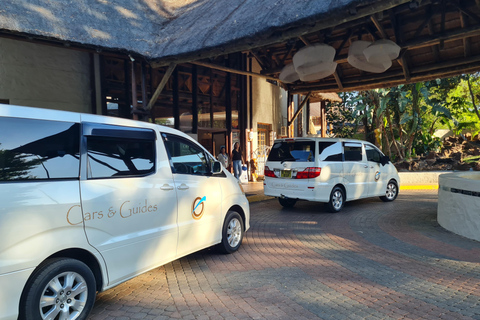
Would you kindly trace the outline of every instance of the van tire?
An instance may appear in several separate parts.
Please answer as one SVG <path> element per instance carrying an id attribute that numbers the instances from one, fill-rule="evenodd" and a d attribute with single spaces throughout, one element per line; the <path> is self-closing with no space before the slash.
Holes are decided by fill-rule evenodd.
<path id="1" fill-rule="evenodd" d="M 243 239 L 244 231 L 244 224 L 240 214 L 234 211 L 229 211 L 226 216 L 222 230 L 222 238 L 221 242 L 218 246 L 218 250 L 223 253 L 228 254 L 232 253 L 238 250 L 241 245 Z"/>
<path id="2" fill-rule="evenodd" d="M 398 187 L 397 183 L 393 180 L 390 180 L 387 185 L 386 191 L 385 192 L 385 196 L 380 196 L 380 199 L 385 202 L 389 202 L 393 201 L 397 198 L 398 194 Z"/>
<path id="3" fill-rule="evenodd" d="M 82 262 L 74 259 L 66 258 L 57 258 L 48 260 L 39 267 L 33 274 L 27 283 L 24 290 L 20 307 L 20 315 L 19 319 L 23 320 L 38 319 L 43 319 L 47 313 L 57 308 L 65 310 L 70 317 L 75 312 L 80 312 L 74 320 L 86 320 L 92 308 L 96 297 L 96 283 L 94 275 L 88 266 Z M 57 283 L 60 283 L 63 287 L 56 290 L 48 285 Z M 82 290 L 76 290 L 79 292 L 72 292 L 72 289 L 81 284 L 83 282 Z M 42 301 L 48 302 L 47 306 L 42 309 L 39 307 Z M 71 283 L 66 282 L 68 276 L 73 278 Z M 56 300 L 51 298 L 54 294 L 58 295 Z"/>
<path id="4" fill-rule="evenodd" d="M 286 208 L 290 208 L 292 207 L 296 204 L 297 200 L 296 199 L 284 198 L 280 198 L 279 196 L 278 200 L 281 205 Z"/>
<path id="5" fill-rule="evenodd" d="M 342 188 L 338 186 L 337 186 L 335 187 L 334 187 L 330 195 L 330 198 L 328 203 L 327 204 L 327 208 L 329 212 L 335 213 L 341 211 L 344 205 L 345 201 L 345 194 Z"/>

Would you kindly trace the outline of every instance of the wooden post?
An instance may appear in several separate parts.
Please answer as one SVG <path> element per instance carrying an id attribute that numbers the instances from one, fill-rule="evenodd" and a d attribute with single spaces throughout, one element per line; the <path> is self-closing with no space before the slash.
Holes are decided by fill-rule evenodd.
<path id="1" fill-rule="evenodd" d="M 198 131 L 198 78 L 197 67 L 196 65 L 192 65 L 192 133 L 196 134 Z"/>
<path id="2" fill-rule="evenodd" d="M 172 85 L 173 93 L 173 106 L 174 124 L 174 128 L 176 129 L 180 129 L 180 119 L 179 92 L 178 73 L 178 69 L 175 69 L 173 73 L 173 81 Z"/>
<path id="3" fill-rule="evenodd" d="M 138 108 L 137 101 L 136 83 L 135 66 L 135 60 L 131 61 L 131 89 L 132 95 L 133 119 L 135 120 L 139 120 L 139 118 L 137 112 L 137 106 Z"/>
<path id="4" fill-rule="evenodd" d="M 321 108 L 320 112 L 321 114 L 321 137 L 326 137 L 326 127 L 327 123 L 326 118 L 326 101 L 322 100 L 320 104 Z"/>
<path id="5" fill-rule="evenodd" d="M 156 90 L 152 96 L 146 108 L 147 110 L 151 110 L 163 89 L 167 83 L 167 82 L 176 66 L 176 64 L 172 63 L 171 63 L 166 71 L 166 72 Z"/>

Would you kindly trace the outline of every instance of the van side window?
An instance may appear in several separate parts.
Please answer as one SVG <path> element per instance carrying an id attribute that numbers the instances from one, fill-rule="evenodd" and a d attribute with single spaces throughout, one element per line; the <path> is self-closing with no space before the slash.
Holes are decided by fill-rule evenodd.
<path id="1" fill-rule="evenodd" d="M 319 142 L 319 157 L 320 161 L 332 161 L 339 162 L 343 161 L 342 149 L 342 145 L 341 142 Z"/>
<path id="2" fill-rule="evenodd" d="M 209 167 L 209 161 L 203 149 L 190 141 L 181 137 L 170 134 L 164 134 L 162 135 L 171 163 L 173 173 L 182 174 L 204 175 L 210 172 Z"/>
<path id="3" fill-rule="evenodd" d="M 55 179 L 79 179 L 80 125 L 77 123 L 54 121 L 0 117 L 0 181 L 44 180 Z"/>
<path id="4" fill-rule="evenodd" d="M 87 136 L 88 171 L 87 177 L 90 179 L 148 175 L 155 172 L 155 140 L 134 139 L 96 136 Z"/>
<path id="5" fill-rule="evenodd" d="M 377 149 L 370 145 L 365 144 L 366 155 L 367 157 L 367 161 L 370 161 L 380 163 L 381 161 L 382 156 L 380 152 Z"/>
<path id="6" fill-rule="evenodd" d="M 351 143 L 345 143 L 344 146 L 344 151 L 345 161 L 362 161 L 362 148 L 361 144 Z"/>

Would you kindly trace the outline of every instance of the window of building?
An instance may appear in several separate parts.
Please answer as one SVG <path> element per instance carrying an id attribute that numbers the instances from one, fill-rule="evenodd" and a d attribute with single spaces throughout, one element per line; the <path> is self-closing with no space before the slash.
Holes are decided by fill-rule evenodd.
<path id="1" fill-rule="evenodd" d="M 55 179 L 78 179 L 79 175 L 80 124 L 75 123 L 28 119 L 12 118 L 5 117 L 0 119 L 0 181 L 36 180 Z"/>
<path id="2" fill-rule="evenodd" d="M 272 140 L 271 142 L 272 125 L 270 124 L 261 123 L 257 123 L 257 133 L 258 137 L 257 141 L 258 145 L 258 151 L 259 155 L 266 155 L 268 152 L 268 147 L 271 146 Z"/>

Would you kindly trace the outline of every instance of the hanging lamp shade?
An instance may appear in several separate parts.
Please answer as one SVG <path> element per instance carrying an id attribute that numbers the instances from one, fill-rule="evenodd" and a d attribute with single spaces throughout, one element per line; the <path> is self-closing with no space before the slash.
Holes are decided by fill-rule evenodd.
<path id="1" fill-rule="evenodd" d="M 333 62 L 327 63 L 325 62 L 320 65 L 320 67 L 312 67 L 312 72 L 308 74 L 300 74 L 300 80 L 303 81 L 312 81 L 322 79 L 331 75 L 335 72 L 337 66 L 337 62 Z"/>
<path id="2" fill-rule="evenodd" d="M 365 48 L 363 52 L 368 62 L 378 62 L 388 60 L 392 60 L 396 59 L 399 55 L 401 47 L 394 42 L 390 40 L 385 39 L 381 39 L 376 41 L 371 44 L 366 48 Z"/>
<path id="3" fill-rule="evenodd" d="M 334 73 L 337 64 L 333 62 L 336 52 L 334 48 L 325 44 L 314 44 L 316 45 L 306 46 L 299 50 L 293 57 L 293 63 L 295 70 L 303 81 L 308 81 L 320 79 L 330 75 Z M 310 80 L 303 80 L 308 79 Z"/>
<path id="4" fill-rule="evenodd" d="M 292 83 L 300 79 L 299 75 L 297 73 L 294 68 L 293 63 L 289 63 L 291 64 L 287 64 L 282 70 L 279 76 L 279 80 L 280 80 L 285 83 Z"/>
<path id="5" fill-rule="evenodd" d="M 374 73 L 380 73 L 384 72 L 391 67 L 392 63 L 391 59 L 385 54 L 379 56 L 377 61 L 369 62 L 364 54 L 364 50 L 371 45 L 371 42 L 365 41 L 359 40 L 361 41 L 356 41 L 351 44 L 349 49 L 348 56 L 347 60 L 349 64 L 358 69 L 361 70 Z"/>

